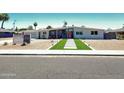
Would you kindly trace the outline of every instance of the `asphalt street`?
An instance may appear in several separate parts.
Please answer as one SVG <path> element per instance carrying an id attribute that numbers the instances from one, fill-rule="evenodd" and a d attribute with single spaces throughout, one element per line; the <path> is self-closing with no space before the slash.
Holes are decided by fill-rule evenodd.
<path id="1" fill-rule="evenodd" d="M 122 56 L 51 56 L 29 55 L 31 56 L 25 55 L 26 56 L 21 55 L 15 56 L 17 55 L 1 55 L 0 58 L 0 78 L 3 79 L 124 79 L 124 57 Z"/>

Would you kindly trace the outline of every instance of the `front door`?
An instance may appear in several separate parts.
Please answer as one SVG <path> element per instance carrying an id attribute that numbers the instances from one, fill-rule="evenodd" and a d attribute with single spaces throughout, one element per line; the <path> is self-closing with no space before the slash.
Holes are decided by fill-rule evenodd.
<path id="1" fill-rule="evenodd" d="M 73 32 L 67 32 L 67 38 L 73 38 Z"/>

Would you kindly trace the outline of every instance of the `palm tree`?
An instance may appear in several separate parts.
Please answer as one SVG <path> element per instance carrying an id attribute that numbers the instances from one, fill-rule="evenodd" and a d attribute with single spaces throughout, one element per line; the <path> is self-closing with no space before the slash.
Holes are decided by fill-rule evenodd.
<path id="1" fill-rule="evenodd" d="M 0 21 L 2 21 L 1 28 L 3 28 L 4 22 L 9 20 L 9 15 L 6 13 L 1 13 L 0 16 Z"/>
<path id="2" fill-rule="evenodd" d="M 33 22 L 35 23 L 33 24 L 35 28 L 35 31 L 37 26 L 38 26 L 37 22 Z"/>
<path id="3" fill-rule="evenodd" d="M 2 13 L 0 13 L 0 21 L 2 21 Z"/>
<path id="4" fill-rule="evenodd" d="M 2 14 L 0 12 L 0 21 L 2 21 Z"/>
<path id="5" fill-rule="evenodd" d="M 64 27 L 66 27 L 68 23 L 65 21 L 64 22 L 63 28 Z"/>

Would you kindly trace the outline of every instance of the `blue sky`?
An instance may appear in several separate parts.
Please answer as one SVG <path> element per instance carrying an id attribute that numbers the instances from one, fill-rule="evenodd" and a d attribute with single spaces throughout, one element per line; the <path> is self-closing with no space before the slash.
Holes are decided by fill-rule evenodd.
<path id="1" fill-rule="evenodd" d="M 122 27 L 122 26 L 124 23 L 124 13 L 9 13 L 10 19 L 7 23 L 6 21 L 4 27 L 7 28 L 12 28 L 13 26 L 12 24 L 15 19 L 16 21 L 16 25 L 18 28 L 29 27 L 27 26 L 34 24 L 32 23 L 37 22 L 38 24 L 38 28 L 44 28 L 49 25 L 51 25 L 53 27 L 60 27 L 62 26 L 64 21 L 67 21 L 70 26 L 74 24 L 76 26 L 81 26 L 83 25 L 88 27 L 101 28 L 107 29 L 108 28 L 118 28 Z"/>

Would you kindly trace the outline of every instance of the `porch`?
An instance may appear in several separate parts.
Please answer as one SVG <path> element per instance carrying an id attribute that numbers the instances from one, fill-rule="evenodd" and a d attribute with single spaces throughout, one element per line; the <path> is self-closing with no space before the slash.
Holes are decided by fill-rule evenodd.
<path id="1" fill-rule="evenodd" d="M 50 30 L 49 33 L 49 39 L 57 39 L 64 38 L 62 39 L 67 38 L 73 38 L 73 31 L 68 31 L 65 29 L 61 29 L 57 30 Z"/>

